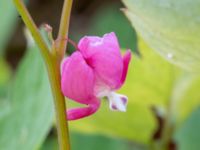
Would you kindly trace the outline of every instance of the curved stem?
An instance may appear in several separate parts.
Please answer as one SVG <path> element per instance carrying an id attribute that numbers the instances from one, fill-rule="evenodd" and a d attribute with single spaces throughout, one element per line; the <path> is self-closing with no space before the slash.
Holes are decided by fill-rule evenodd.
<path id="1" fill-rule="evenodd" d="M 51 85 L 52 90 L 54 98 L 54 104 L 56 113 L 57 127 L 58 136 L 59 146 L 60 150 L 70 150 L 70 143 L 68 127 L 66 111 L 65 99 L 61 91 L 60 82 L 61 81 L 60 76 L 60 65 L 57 61 L 57 57 L 53 57 L 51 61 L 52 63 L 51 67 L 48 67 L 49 78 Z"/>
<path id="2" fill-rule="evenodd" d="M 60 81 L 60 61 L 54 53 L 50 53 L 50 51 L 47 46 L 42 37 L 31 17 L 22 0 L 14 0 L 14 2 L 27 27 L 30 31 L 31 32 L 34 39 L 38 45 L 40 49 L 43 58 L 45 62 L 48 73 L 49 78 L 52 91 L 54 99 L 55 110 L 56 114 L 57 126 L 58 136 L 59 146 L 60 150 L 70 150 L 69 134 L 68 130 L 68 126 L 66 118 L 67 118 L 66 113 L 65 101 L 64 97 L 61 92 Z"/>
<path id="3" fill-rule="evenodd" d="M 56 45 L 57 53 L 59 54 L 57 54 L 60 60 L 62 59 L 65 53 L 66 45 L 67 47 L 67 42 L 64 40 L 58 40 L 61 39 L 66 39 L 64 38 L 68 37 L 69 22 L 70 18 L 71 11 L 73 0 L 65 0 L 64 3 L 63 7 L 62 14 L 61 18 L 60 23 L 59 31 L 57 39 L 58 43 Z"/>

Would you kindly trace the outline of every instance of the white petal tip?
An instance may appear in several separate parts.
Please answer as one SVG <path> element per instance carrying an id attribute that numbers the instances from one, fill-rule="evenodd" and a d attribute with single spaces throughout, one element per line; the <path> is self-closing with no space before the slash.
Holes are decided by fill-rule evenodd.
<path id="1" fill-rule="evenodd" d="M 114 111 L 117 111 L 126 112 L 126 108 L 128 99 L 126 96 L 114 93 L 113 93 L 108 96 L 108 97 L 110 104 L 110 109 Z"/>
<path id="2" fill-rule="evenodd" d="M 110 109 L 113 111 L 117 111 L 126 112 L 126 107 L 122 106 L 118 107 L 115 105 L 111 105 Z"/>

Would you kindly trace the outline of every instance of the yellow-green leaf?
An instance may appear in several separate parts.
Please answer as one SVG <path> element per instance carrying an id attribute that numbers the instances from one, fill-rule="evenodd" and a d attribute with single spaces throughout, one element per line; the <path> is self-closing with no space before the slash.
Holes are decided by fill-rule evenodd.
<path id="1" fill-rule="evenodd" d="M 200 27 L 199 29 L 200 21 L 199 17 L 200 9 L 200 1 L 198 0 L 144 0 L 122 0 L 127 7 L 124 11 L 126 15 L 136 30 L 149 46 L 165 58 L 171 62 L 188 70 L 196 72 L 200 72 L 200 37 Z"/>

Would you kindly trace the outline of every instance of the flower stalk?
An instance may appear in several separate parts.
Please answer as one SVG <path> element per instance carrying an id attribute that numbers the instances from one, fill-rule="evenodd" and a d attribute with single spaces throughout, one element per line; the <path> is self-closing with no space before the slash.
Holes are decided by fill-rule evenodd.
<path id="1" fill-rule="evenodd" d="M 57 40 L 56 47 L 58 56 L 60 60 L 62 60 L 65 52 L 65 50 L 67 46 L 67 41 L 63 39 L 67 39 L 65 38 L 68 37 L 68 33 L 69 25 L 70 15 L 72 7 L 72 4 L 73 0 L 65 0 L 64 3 L 61 17 L 59 31 L 57 38 Z"/>
<path id="2" fill-rule="evenodd" d="M 65 99 L 61 91 L 60 80 L 60 63 L 64 55 L 65 50 L 66 46 L 66 42 L 62 40 L 58 40 L 58 46 L 56 49 L 56 53 L 52 53 L 52 50 L 50 50 L 41 35 L 38 29 L 28 11 L 23 1 L 21 0 L 13 0 L 16 7 L 24 22 L 26 26 L 30 31 L 35 41 L 39 48 L 46 66 L 48 73 L 50 83 L 54 100 L 55 109 L 57 126 L 58 137 L 59 147 L 60 150 L 70 150 L 69 134 L 67 121 Z M 59 39 L 64 37 L 66 38 L 68 34 L 69 22 L 70 15 L 72 4 L 72 0 L 65 0 L 62 13 L 61 22 L 59 33 L 58 37 Z"/>

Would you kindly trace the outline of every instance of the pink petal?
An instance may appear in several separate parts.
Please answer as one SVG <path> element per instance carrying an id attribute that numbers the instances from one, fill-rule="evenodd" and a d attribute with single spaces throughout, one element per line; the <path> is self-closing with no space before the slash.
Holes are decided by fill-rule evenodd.
<path id="1" fill-rule="evenodd" d="M 85 104 L 89 104 L 91 100 L 91 97 L 93 97 L 94 83 L 94 75 L 93 71 L 87 64 L 83 58 L 80 52 L 74 52 L 69 58 L 65 58 L 62 65 L 61 85 L 62 91 L 65 96 L 80 103 Z"/>
<path id="2" fill-rule="evenodd" d="M 120 53 L 120 47 L 116 34 L 113 32 L 106 34 L 103 36 L 104 42 L 107 46 L 112 47 L 114 49 L 119 51 Z"/>
<path id="3" fill-rule="evenodd" d="M 83 54 L 83 52 L 88 53 L 86 52 L 90 49 L 92 42 L 94 47 L 95 43 L 96 45 L 102 41 L 102 38 L 101 38 L 97 36 L 83 36 L 85 37 L 81 38 L 78 44 L 78 48 L 82 51 Z M 91 49 L 91 51 L 90 54 L 92 51 Z"/>
<path id="4" fill-rule="evenodd" d="M 122 71 L 123 71 L 123 67 L 122 58 L 119 56 L 117 56 L 113 53 L 108 51 L 104 52 L 100 51 L 101 52 L 98 52 L 89 59 L 88 58 L 88 63 L 93 67 L 95 72 L 95 76 L 102 82 L 108 86 L 112 89 L 116 89 L 120 83 L 121 79 Z"/>
<path id="5" fill-rule="evenodd" d="M 88 58 L 92 56 L 92 55 L 96 53 L 96 51 L 106 51 L 108 50 L 115 51 L 116 54 L 120 56 L 121 56 L 120 51 L 120 49 L 117 38 L 114 32 L 110 32 L 112 33 L 105 34 L 102 38 L 97 36 L 86 36 L 81 39 L 78 44 L 78 47 L 83 55 L 84 55 L 84 58 Z"/>
<path id="6" fill-rule="evenodd" d="M 66 57 L 65 60 L 64 58 L 61 64 L 61 77 L 64 73 L 66 67 L 67 68 L 66 66 L 68 65 L 70 61 L 70 57 Z"/>
<path id="7" fill-rule="evenodd" d="M 104 34 L 103 38 L 95 37 L 91 36 L 87 36 L 81 39 L 78 45 L 80 51 L 83 55 L 89 65 L 93 68 L 95 75 L 95 79 L 101 80 L 100 81 L 104 84 L 105 84 L 111 88 L 111 89 L 115 89 L 120 85 L 123 68 L 123 61 L 122 57 L 120 53 L 120 49 L 117 38 L 114 33 Z"/>
<path id="8" fill-rule="evenodd" d="M 94 102 L 92 103 L 91 103 L 87 106 L 89 107 L 81 108 L 74 108 L 67 111 L 67 116 L 68 120 L 75 120 L 83 118 L 91 115 L 97 111 L 100 106 L 100 100 L 99 100 L 95 98 L 96 99 L 90 100 Z"/>
<path id="9" fill-rule="evenodd" d="M 123 59 L 123 71 L 121 79 L 121 83 L 122 85 L 125 81 L 127 74 L 128 68 L 131 58 L 131 50 L 128 50 L 124 56 Z"/>

